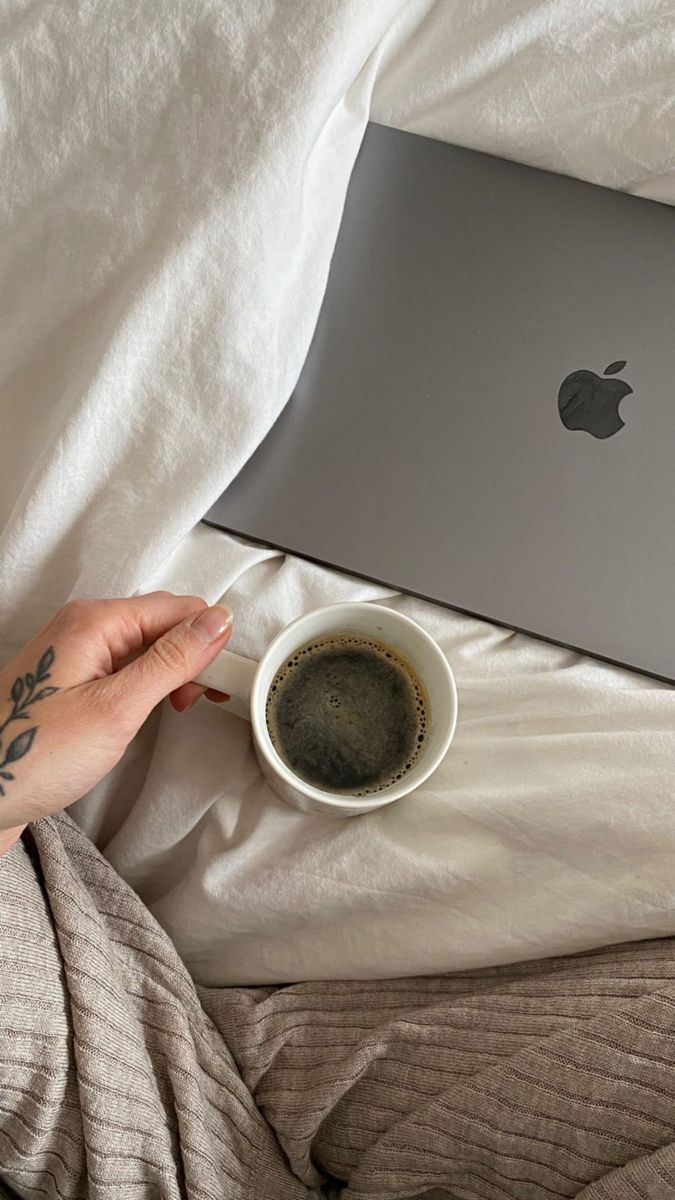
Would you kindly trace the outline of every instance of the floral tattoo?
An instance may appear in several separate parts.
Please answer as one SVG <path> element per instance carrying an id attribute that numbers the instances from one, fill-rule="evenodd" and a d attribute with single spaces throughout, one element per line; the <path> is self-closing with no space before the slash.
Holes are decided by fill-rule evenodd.
<path id="1" fill-rule="evenodd" d="M 35 673 L 28 672 L 25 676 L 17 678 L 12 687 L 10 697 L 12 708 L 8 716 L 0 726 L 0 779 L 11 782 L 15 776 L 6 768 L 26 755 L 32 747 L 38 726 L 27 729 L 15 736 L 7 745 L 3 747 L 3 738 L 7 727 L 11 722 L 21 720 L 30 720 L 32 716 L 27 710 L 29 706 L 48 697 L 60 689 L 54 686 L 36 688 L 51 677 L 49 672 L 54 660 L 54 651 L 51 645 L 41 656 Z M 5 789 L 0 782 L 0 796 L 5 795 Z"/>

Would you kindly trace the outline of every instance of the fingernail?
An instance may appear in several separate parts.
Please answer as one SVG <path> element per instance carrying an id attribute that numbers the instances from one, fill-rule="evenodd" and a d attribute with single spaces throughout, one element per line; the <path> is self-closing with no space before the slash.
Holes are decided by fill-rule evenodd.
<path id="1" fill-rule="evenodd" d="M 203 610 L 190 624 L 200 639 L 206 643 L 210 643 L 222 636 L 231 625 L 233 620 L 233 612 L 224 605 L 217 605 Z"/>

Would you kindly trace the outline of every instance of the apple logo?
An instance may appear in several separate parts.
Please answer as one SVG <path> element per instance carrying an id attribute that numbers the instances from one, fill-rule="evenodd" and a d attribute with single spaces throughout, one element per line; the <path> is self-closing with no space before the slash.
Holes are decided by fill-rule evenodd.
<path id="1" fill-rule="evenodd" d="M 623 397 L 633 393 L 633 389 L 622 379 L 604 378 L 589 370 L 578 370 L 571 373 L 563 380 L 558 393 L 558 408 L 563 425 L 569 430 L 583 430 L 600 439 L 606 439 L 617 433 L 625 424 L 617 411 Z M 604 376 L 613 376 L 626 366 L 626 360 L 611 362 L 604 372 Z"/>

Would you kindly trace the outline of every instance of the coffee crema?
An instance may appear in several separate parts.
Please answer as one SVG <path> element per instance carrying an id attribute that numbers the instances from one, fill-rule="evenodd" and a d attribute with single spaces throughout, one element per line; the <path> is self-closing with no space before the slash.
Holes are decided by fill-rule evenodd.
<path id="1" fill-rule="evenodd" d="M 425 747 L 429 732 L 429 706 L 425 691 L 410 664 L 389 645 L 363 635 L 346 633 L 319 637 L 298 648 L 277 671 L 269 690 L 266 703 L 267 728 L 275 751 L 296 776 L 318 788 L 338 794 L 367 795 L 382 790 L 401 780 L 412 768 Z"/>

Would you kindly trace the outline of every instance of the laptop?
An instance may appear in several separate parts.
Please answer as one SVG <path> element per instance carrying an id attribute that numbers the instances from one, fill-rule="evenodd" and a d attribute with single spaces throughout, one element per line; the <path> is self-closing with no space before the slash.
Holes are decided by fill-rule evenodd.
<path id="1" fill-rule="evenodd" d="M 675 210 L 665 205 L 371 123 L 355 164 L 315 334 L 296 389 L 271 431 L 204 520 L 211 525 L 459 610 L 675 682 Z"/>

